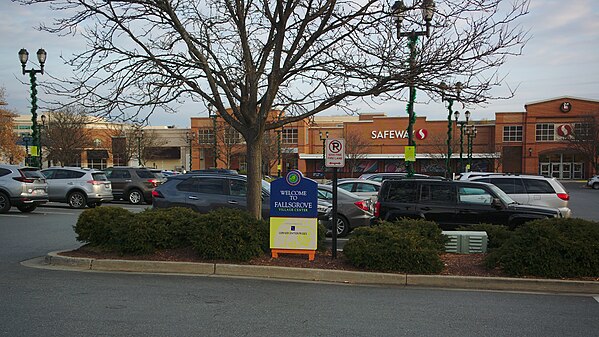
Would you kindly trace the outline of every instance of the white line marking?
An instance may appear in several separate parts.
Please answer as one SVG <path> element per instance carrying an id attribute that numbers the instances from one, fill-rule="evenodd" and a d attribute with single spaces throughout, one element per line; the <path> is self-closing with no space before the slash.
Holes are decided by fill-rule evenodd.
<path id="1" fill-rule="evenodd" d="M 42 211 L 44 212 L 34 213 L 35 214 L 50 214 L 67 215 L 74 215 L 78 213 L 58 212 L 50 212 Z"/>
<path id="2" fill-rule="evenodd" d="M 19 215 L 5 214 L 0 214 L 0 216 L 10 217 L 14 217 L 27 218 L 28 216 L 23 215 Z"/>
<path id="3" fill-rule="evenodd" d="M 595 296 L 594 298 L 598 303 L 599 301 L 599 296 Z"/>

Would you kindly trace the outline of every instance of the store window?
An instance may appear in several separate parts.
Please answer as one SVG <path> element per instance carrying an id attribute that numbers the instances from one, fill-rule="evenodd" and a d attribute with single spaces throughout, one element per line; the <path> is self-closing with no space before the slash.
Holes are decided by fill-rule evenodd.
<path id="1" fill-rule="evenodd" d="M 506 142 L 520 142 L 524 139 L 522 139 L 523 131 L 523 127 L 521 126 L 504 126 L 503 131 L 503 141 Z"/>
<path id="2" fill-rule="evenodd" d="M 227 127 L 225 130 L 224 135 L 224 140 L 225 144 L 236 144 L 243 143 L 243 138 L 241 134 L 238 131 L 231 127 Z"/>
<path id="3" fill-rule="evenodd" d="M 285 144 L 297 144 L 298 142 L 298 129 L 294 128 L 292 129 L 283 129 L 282 134 L 282 143 Z"/>
<path id="4" fill-rule="evenodd" d="M 536 141 L 551 141 L 555 140 L 555 129 L 554 124 L 536 124 Z"/>
<path id="5" fill-rule="evenodd" d="M 198 140 L 199 144 L 213 144 L 214 142 L 214 136 L 213 129 L 207 128 L 203 128 L 198 130 Z"/>
<path id="6" fill-rule="evenodd" d="M 574 126 L 574 137 L 579 140 L 583 140 L 587 139 L 593 136 L 591 136 L 593 127 L 591 124 L 587 123 L 575 123 Z"/>

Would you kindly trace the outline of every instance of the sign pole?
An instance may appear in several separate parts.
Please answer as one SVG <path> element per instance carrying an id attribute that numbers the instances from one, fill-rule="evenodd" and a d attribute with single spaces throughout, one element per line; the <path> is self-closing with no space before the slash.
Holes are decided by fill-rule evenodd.
<path id="1" fill-rule="evenodd" d="M 333 179 L 332 190 L 333 194 L 332 205 L 333 220 L 332 231 L 332 258 L 336 259 L 337 255 L 337 218 L 338 220 L 337 211 L 337 201 L 338 197 L 337 188 L 337 167 L 333 167 Z"/>

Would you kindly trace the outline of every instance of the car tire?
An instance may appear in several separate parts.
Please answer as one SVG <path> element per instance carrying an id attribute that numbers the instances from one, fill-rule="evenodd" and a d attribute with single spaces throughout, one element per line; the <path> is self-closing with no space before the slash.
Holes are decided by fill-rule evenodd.
<path id="1" fill-rule="evenodd" d="M 344 216 L 338 214 L 337 219 L 337 236 L 340 237 L 344 237 L 348 235 L 350 229 L 349 222 Z"/>
<path id="2" fill-rule="evenodd" d="M 70 207 L 73 208 L 80 209 L 85 207 L 87 203 L 86 197 L 83 193 L 78 191 L 74 191 L 69 194 L 67 198 L 67 201 Z"/>
<path id="3" fill-rule="evenodd" d="M 37 205 L 33 204 L 30 204 L 26 205 L 21 205 L 17 206 L 18 210 L 24 213 L 29 213 L 33 211 L 37 208 Z"/>
<path id="4" fill-rule="evenodd" d="M 11 206 L 10 200 L 6 194 L 0 192 L 0 213 L 6 213 L 10 210 Z"/>
<path id="5" fill-rule="evenodd" d="M 594 184 L 593 182 L 592 188 L 595 189 L 599 189 L 599 182 L 595 182 Z"/>
<path id="6" fill-rule="evenodd" d="M 127 195 L 127 199 L 129 203 L 138 205 L 145 201 L 142 193 L 139 189 L 133 189 L 129 191 Z"/>

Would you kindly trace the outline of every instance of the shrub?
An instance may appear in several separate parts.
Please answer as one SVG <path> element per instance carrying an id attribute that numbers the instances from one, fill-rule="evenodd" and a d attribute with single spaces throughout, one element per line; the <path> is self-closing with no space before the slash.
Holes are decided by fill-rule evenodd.
<path id="1" fill-rule="evenodd" d="M 459 227 L 458 230 L 467 231 L 486 231 L 488 239 L 488 243 L 487 247 L 489 251 L 501 247 L 505 241 L 509 239 L 509 238 L 513 232 L 508 227 L 503 225 L 483 224 L 477 224 L 475 225 Z"/>
<path id="2" fill-rule="evenodd" d="M 353 265 L 362 268 L 383 271 L 394 271 L 423 274 L 439 273 L 443 268 L 443 264 L 439 256 L 440 251 L 444 249 L 445 238 L 435 223 L 419 220 L 408 220 L 404 219 L 393 223 L 385 222 L 370 228 L 357 228 L 352 236 L 344 247 L 344 254 Z"/>
<path id="3" fill-rule="evenodd" d="M 546 277 L 566 277 L 599 276 L 599 223 L 580 219 L 544 219 L 530 222 L 517 229 L 503 245 L 489 254 L 485 262 L 488 267 L 501 267 L 508 275 L 521 276 L 526 275 Z"/>
<path id="4" fill-rule="evenodd" d="M 257 220 L 248 213 L 244 211 L 231 209 L 219 209 L 201 216 L 202 226 L 197 226 L 193 227 L 190 233 L 190 241 L 194 249 L 202 258 L 245 261 L 257 256 L 261 255 L 269 249 L 269 226 L 267 222 L 263 220 Z"/>
<path id="5" fill-rule="evenodd" d="M 109 249 L 113 249 L 119 246 L 121 240 L 120 238 L 123 234 L 128 223 L 133 220 L 134 214 L 127 210 L 119 207 L 115 207 L 107 206 L 84 210 L 80 215 L 74 228 L 78 241 L 88 243 L 91 245 Z"/>
<path id="6" fill-rule="evenodd" d="M 148 238 L 154 247 L 159 248 L 176 248 L 190 246 L 189 233 L 195 226 L 202 226 L 200 214 L 188 208 L 177 207 L 172 208 L 158 209 L 148 209 L 136 215 L 135 220 L 138 226 L 145 228 L 148 232 Z"/>

